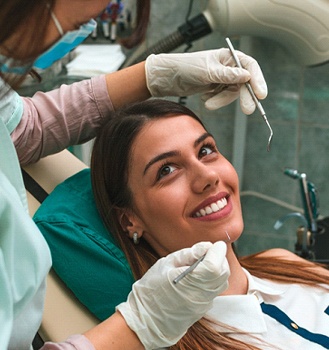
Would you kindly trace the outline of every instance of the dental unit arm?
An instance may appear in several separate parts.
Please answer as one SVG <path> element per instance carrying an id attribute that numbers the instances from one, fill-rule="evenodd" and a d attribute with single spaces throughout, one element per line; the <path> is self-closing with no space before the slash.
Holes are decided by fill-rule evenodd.
<path id="1" fill-rule="evenodd" d="M 276 41 L 285 47 L 299 63 L 305 66 L 312 66 L 326 63 L 329 59 L 329 1 L 325 0 L 226 0 L 209 0 L 205 10 L 179 27 L 176 31 L 158 42 L 136 58 L 129 65 L 143 61 L 150 53 L 163 53 L 172 51 L 184 43 L 188 44 L 214 31 L 218 31 L 224 36 L 244 35 L 267 38 Z"/>

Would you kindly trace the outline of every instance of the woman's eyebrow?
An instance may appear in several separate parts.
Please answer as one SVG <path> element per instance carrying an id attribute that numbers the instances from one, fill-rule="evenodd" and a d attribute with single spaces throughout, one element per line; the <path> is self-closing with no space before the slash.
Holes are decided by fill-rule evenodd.
<path id="1" fill-rule="evenodd" d="M 181 153 L 178 151 L 170 151 L 158 155 L 149 161 L 145 167 L 143 175 L 144 174 L 145 176 L 145 174 L 150 167 L 151 166 L 155 163 L 167 158 L 175 156 L 177 156 Z"/>
<path id="2" fill-rule="evenodd" d="M 207 138 L 210 137 L 214 138 L 213 137 L 213 135 L 207 132 L 203 134 L 194 142 L 194 146 L 195 148 Z"/>
<path id="3" fill-rule="evenodd" d="M 178 151 L 170 151 L 158 155 L 150 160 L 145 167 L 143 174 L 145 175 L 148 169 L 155 163 L 167 158 L 176 156 L 180 155 L 180 152 Z M 209 133 L 207 132 L 203 134 L 198 138 L 196 139 L 193 145 L 194 147 L 195 148 L 207 138 L 210 137 L 214 137 Z"/>

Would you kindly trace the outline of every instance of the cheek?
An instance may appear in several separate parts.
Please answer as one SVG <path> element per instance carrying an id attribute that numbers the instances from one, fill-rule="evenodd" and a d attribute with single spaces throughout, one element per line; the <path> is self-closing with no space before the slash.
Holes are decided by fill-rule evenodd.
<path id="1" fill-rule="evenodd" d="M 177 187 L 177 190 L 168 190 L 168 188 L 161 191 L 156 191 L 156 193 L 150 192 L 146 194 L 144 193 L 143 199 L 139 203 L 138 207 L 142 212 L 142 214 L 146 221 L 156 225 L 160 222 L 164 222 L 167 226 L 182 217 L 184 208 L 184 200 L 183 191 Z"/>
<path id="2" fill-rule="evenodd" d="M 240 196 L 239 183 L 239 179 L 237 173 L 231 163 L 227 162 L 226 165 L 221 167 L 220 173 L 220 177 L 223 184 L 229 191 L 232 197 L 233 196 L 234 197 L 234 201 L 240 208 Z"/>
<path id="3" fill-rule="evenodd" d="M 189 231 L 184 215 L 185 203 L 182 191 L 171 191 L 165 190 L 153 197 L 150 193 L 138 204 L 138 209 L 142 218 L 144 226 L 144 237 L 155 250 L 162 256 L 187 246 L 187 234 L 184 233 Z"/>
<path id="4" fill-rule="evenodd" d="M 239 191 L 239 179 L 237 173 L 235 169 L 231 163 L 227 161 L 226 166 L 224 167 L 222 167 L 222 175 L 224 172 L 225 176 L 225 180 L 230 187 L 236 192 Z"/>

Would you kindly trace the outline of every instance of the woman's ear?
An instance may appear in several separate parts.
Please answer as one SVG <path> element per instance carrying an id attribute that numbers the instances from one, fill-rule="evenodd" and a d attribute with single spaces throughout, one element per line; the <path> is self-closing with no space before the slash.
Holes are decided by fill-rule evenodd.
<path id="1" fill-rule="evenodd" d="M 144 230 L 139 218 L 130 210 L 118 209 L 118 213 L 117 213 L 121 227 L 123 231 L 128 233 L 130 238 L 133 238 L 134 233 L 138 232 L 138 237 L 139 239 L 142 235 Z"/>

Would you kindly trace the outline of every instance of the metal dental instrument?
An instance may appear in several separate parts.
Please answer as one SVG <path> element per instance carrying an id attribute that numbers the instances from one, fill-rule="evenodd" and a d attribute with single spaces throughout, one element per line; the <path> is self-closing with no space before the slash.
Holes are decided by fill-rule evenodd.
<path id="1" fill-rule="evenodd" d="M 249 82 L 246 82 L 245 85 L 247 88 L 252 98 L 255 103 L 257 108 L 261 114 L 261 115 L 268 127 L 270 131 L 270 135 L 268 140 L 267 149 L 268 153 L 270 151 L 270 147 L 273 136 L 273 132 L 271 127 L 267 119 L 266 114 L 260 102 L 256 96 Z M 233 57 L 236 63 L 236 64 L 239 68 L 243 68 L 238 57 L 232 44 L 229 38 L 225 39 Z"/>
<path id="2" fill-rule="evenodd" d="M 205 256 L 205 254 L 204 254 L 190 266 L 182 273 L 176 277 L 173 281 L 174 284 L 176 284 L 188 274 L 194 270 L 198 265 L 198 264 L 204 260 Z"/>
<path id="3" fill-rule="evenodd" d="M 201 262 L 204 260 L 206 254 L 204 254 L 183 272 L 179 275 L 173 280 L 173 283 L 176 284 L 188 274 L 194 270 L 199 264 Z M 226 235 L 227 235 L 228 239 L 224 241 L 226 243 L 230 241 L 231 240 L 229 235 L 227 231 L 225 231 Z"/>

